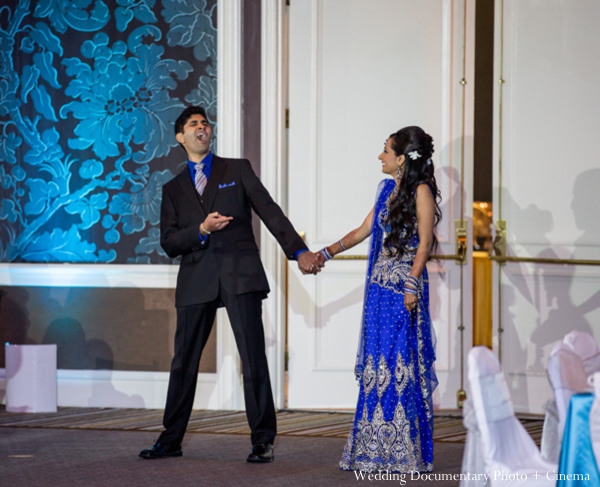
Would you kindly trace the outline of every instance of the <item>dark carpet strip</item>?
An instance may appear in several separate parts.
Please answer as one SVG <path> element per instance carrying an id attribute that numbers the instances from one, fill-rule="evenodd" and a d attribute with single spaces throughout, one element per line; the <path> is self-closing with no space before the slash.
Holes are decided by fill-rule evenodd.
<path id="1" fill-rule="evenodd" d="M 55 413 L 16 413 L 6 412 L 3 407 L 0 411 L 0 427 L 45 428 L 99 430 L 118 430 L 156 432 L 162 431 L 162 410 L 107 408 L 61 408 Z M 353 423 L 353 413 L 282 410 L 277 413 L 278 435 L 287 436 L 346 438 Z M 191 433 L 230 434 L 246 435 L 250 433 L 244 411 L 232 411 L 194 410 L 186 432 Z M 436 414 L 434 418 L 434 441 L 450 443 L 465 443 L 466 433 L 459 411 L 450 413 Z M 520 419 L 522 424 L 539 446 L 543 423 L 542 418 L 534 418 L 530 416 Z"/>

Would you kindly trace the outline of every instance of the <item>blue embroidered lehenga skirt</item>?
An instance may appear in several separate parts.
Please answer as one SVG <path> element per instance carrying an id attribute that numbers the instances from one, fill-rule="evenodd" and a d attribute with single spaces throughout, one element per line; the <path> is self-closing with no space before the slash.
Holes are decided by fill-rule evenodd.
<path id="1" fill-rule="evenodd" d="M 404 282 L 412 265 L 414 253 L 410 252 L 399 261 L 380 252 L 371 272 L 365 299 L 361 345 L 359 352 L 363 357 L 363 365 L 356 370 L 360 388 L 354 424 L 348 438 L 339 467 L 344 470 L 403 472 L 427 472 L 433 470 L 433 424 L 432 393 L 437 383 L 433 366 L 435 358 L 435 340 L 429 313 L 429 301 L 428 280 L 426 268 L 420 279 L 418 308 L 410 313 L 404 306 Z"/>

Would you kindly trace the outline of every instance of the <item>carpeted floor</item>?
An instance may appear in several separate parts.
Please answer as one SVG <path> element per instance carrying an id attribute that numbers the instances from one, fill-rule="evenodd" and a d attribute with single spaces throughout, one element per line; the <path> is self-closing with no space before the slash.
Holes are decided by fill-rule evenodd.
<path id="1" fill-rule="evenodd" d="M 0 427 L 25 427 L 48 428 L 90 429 L 141 431 L 162 431 L 162 418 L 163 410 L 153 409 L 77 408 L 59 408 L 57 413 L 8 413 L 0 414 Z M 278 435 L 347 438 L 354 416 L 350 413 L 294 411 L 286 410 L 277 412 Z M 187 430 L 190 433 L 237 434 L 248 435 L 249 431 L 245 411 L 209 410 L 197 410 L 192 413 Z M 436 417 L 436 429 L 442 428 L 460 436 L 464 433 L 461 417 Z"/>
<path id="2" fill-rule="evenodd" d="M 245 460 L 251 446 L 244 412 L 233 411 L 194 411 L 188 432 L 183 443 L 184 457 L 150 461 L 136 457 L 140 450 L 153 444 L 161 427 L 162 410 L 87 408 L 60 408 L 57 413 L 10 413 L 0 410 L 0 485 L 25 487 L 84 486 L 179 486 L 271 486 L 294 487 L 298 486 L 395 485 L 433 485 L 437 487 L 458 486 L 459 482 L 451 477 L 460 473 L 465 434 L 458 412 L 448 412 L 435 417 L 435 479 L 411 479 L 410 475 L 394 479 L 359 479 L 354 472 L 343 472 L 338 469 L 338 464 L 352 420 L 351 413 L 284 411 L 278 413 L 279 434 L 275 446 L 276 462 L 265 465 L 248 464 Z M 535 440 L 541 430 L 542 418 L 520 418 Z"/>
<path id="3" fill-rule="evenodd" d="M 0 427 L 22 427 L 133 431 L 162 432 L 162 409 L 77 408 L 61 408 L 55 413 L 8 413 L 0 406 Z M 353 413 L 284 410 L 277 412 L 278 436 L 302 436 L 313 437 L 346 438 L 353 421 Z M 191 433 L 230 434 L 246 435 L 250 433 L 244 411 L 208 410 L 194 410 L 186 432 Z M 465 442 L 466 432 L 462 424 L 461 412 L 457 409 L 437 412 L 434 419 L 434 440 L 438 442 Z M 542 417 L 521 417 L 521 422 L 538 444 L 541 438 L 542 424 Z"/>

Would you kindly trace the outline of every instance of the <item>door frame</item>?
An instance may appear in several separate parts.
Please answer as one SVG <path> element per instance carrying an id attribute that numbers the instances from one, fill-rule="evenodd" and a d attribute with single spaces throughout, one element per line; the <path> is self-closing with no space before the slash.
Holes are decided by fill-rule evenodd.
<path id="1" fill-rule="evenodd" d="M 262 83 L 263 87 L 262 112 L 262 156 L 261 175 L 263 182 L 280 204 L 286 200 L 286 167 L 279 161 L 285 161 L 285 86 L 283 82 L 285 73 L 282 69 L 285 64 L 285 7 L 276 0 L 263 0 L 263 42 Z M 463 188 L 473 187 L 472 174 L 473 154 L 472 145 L 473 125 L 473 92 L 475 0 L 450 0 L 445 8 L 457 10 L 449 29 L 463 28 L 464 35 L 459 39 L 464 45 L 462 58 L 452 62 L 451 71 L 452 80 L 448 95 L 456 97 L 456 91 L 462 91 L 461 108 L 455 110 L 448 124 L 450 132 L 445 138 L 450 142 L 451 157 L 460 165 L 459 194 L 464 197 Z M 272 286 L 272 292 L 266 307 L 266 313 L 273 319 L 279 319 L 278 337 L 283 338 L 278 341 L 273 352 L 269 357 L 271 369 L 277 376 L 272 378 L 275 383 L 276 406 L 282 407 L 284 402 L 285 328 L 287 309 L 287 286 L 281 287 L 281 283 L 286 282 L 286 271 L 287 263 L 283 257 L 277 257 L 280 253 L 270 234 L 263 229 L 261 254 L 269 279 L 273 278 L 280 286 Z M 452 370 L 460 369 L 458 394 L 466 389 L 466 357 L 472 345 L 472 328 L 464 326 L 472 312 L 472 301 L 469 286 L 473 276 L 463 276 L 465 269 L 472 269 L 469 265 L 456 270 L 461 273 L 461 303 L 455 307 L 459 315 L 454 320 L 457 326 L 448 329 L 449 334 L 461 336 L 455 343 L 459 352 L 450 356 Z M 472 233 L 470 229 L 472 210 L 468 200 L 461 198 L 460 205 L 461 220 L 466 233 L 467 262 L 471 263 Z M 455 236 L 452 232 L 446 243 L 453 247 Z M 433 272 L 441 271 L 446 264 L 440 265 L 433 264 Z M 455 254 L 448 259 L 448 265 L 454 265 Z M 454 221 L 449 226 L 454 229 Z"/>
<path id="2" fill-rule="evenodd" d="M 261 181 L 286 214 L 287 210 L 287 190 L 285 114 L 286 102 L 285 69 L 285 58 L 286 42 L 285 27 L 286 5 L 280 0 L 262 0 L 261 9 Z M 261 245 L 260 252 L 271 290 L 269 298 L 263 301 L 263 317 L 267 342 L 267 356 L 273 389 L 275 408 L 282 409 L 285 404 L 285 350 L 287 322 L 287 260 L 274 238 L 265 227 L 261 225 Z"/>

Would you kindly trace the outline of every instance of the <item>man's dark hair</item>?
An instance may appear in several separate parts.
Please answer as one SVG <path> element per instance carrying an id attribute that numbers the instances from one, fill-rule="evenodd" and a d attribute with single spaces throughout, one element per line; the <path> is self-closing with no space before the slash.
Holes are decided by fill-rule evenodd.
<path id="1" fill-rule="evenodd" d="M 174 126 L 175 135 L 183 132 L 183 127 L 192 116 L 198 114 L 206 118 L 207 118 L 204 108 L 197 106 L 190 106 L 183 110 L 183 111 L 176 120 Z"/>

